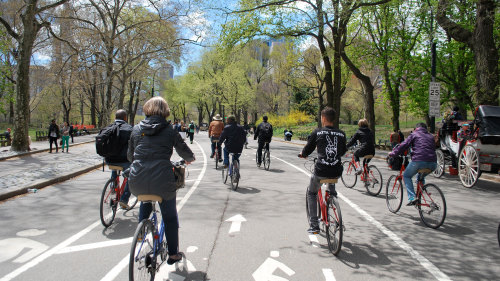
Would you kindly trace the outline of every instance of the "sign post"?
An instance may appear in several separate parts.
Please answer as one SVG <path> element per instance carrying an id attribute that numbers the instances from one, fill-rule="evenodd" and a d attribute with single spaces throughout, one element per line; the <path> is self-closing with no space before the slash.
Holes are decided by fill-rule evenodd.
<path id="1" fill-rule="evenodd" d="M 430 82 L 429 89 L 429 116 L 432 117 L 439 117 L 440 115 L 440 83 L 438 82 Z"/>

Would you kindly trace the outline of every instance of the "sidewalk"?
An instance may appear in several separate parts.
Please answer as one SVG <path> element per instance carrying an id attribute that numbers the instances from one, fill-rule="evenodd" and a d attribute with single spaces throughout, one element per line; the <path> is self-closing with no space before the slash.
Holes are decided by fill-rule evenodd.
<path id="1" fill-rule="evenodd" d="M 10 151 L 10 147 L 3 147 L 0 151 L 0 201 L 25 193 L 32 188 L 39 189 L 58 182 L 64 181 L 102 166 L 102 157 L 96 154 L 94 145 L 95 135 L 74 137 L 74 144 L 70 144 L 69 149 L 69 153 L 62 153 L 60 147 L 57 154 L 53 148 L 53 153 L 48 153 L 49 149 L 49 145 L 48 141 L 33 142 L 31 146 L 31 151 L 26 153 L 18 153 Z"/>

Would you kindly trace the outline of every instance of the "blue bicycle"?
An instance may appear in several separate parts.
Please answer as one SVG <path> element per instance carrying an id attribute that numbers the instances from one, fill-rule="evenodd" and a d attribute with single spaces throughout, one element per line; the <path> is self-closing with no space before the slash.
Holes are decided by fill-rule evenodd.
<path id="1" fill-rule="evenodd" d="M 164 239 L 165 227 L 160 211 L 157 210 L 156 205 L 162 202 L 162 197 L 155 195 L 139 195 L 137 200 L 146 203 L 151 203 L 152 207 L 152 214 L 150 218 L 142 220 L 139 224 L 134 234 L 130 253 L 129 266 L 129 281 L 149 280 L 153 281 L 162 264 L 168 260 L 168 251 L 166 239 Z M 171 163 L 175 166 L 184 166 L 184 161 Z"/>
<path id="2" fill-rule="evenodd" d="M 222 178 L 224 183 L 226 183 L 228 178 L 229 177 L 230 177 L 231 183 L 231 188 L 235 191 L 238 187 L 240 176 L 240 171 L 239 173 L 240 168 L 239 161 L 234 159 L 235 154 L 233 153 L 229 153 L 229 163 L 228 167 L 223 168 L 222 171 Z"/>

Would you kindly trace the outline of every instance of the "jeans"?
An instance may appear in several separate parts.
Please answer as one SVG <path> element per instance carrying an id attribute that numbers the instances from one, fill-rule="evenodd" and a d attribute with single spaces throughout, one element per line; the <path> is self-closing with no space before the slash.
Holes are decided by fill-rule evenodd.
<path id="1" fill-rule="evenodd" d="M 230 166 L 229 165 L 229 153 L 230 153 L 225 147 L 224 150 L 224 165 Z M 234 152 L 232 161 L 239 161 L 239 158 L 241 154 L 237 153 L 235 153 Z M 231 167 L 229 167 L 229 174 L 231 174 Z"/>
<path id="2" fill-rule="evenodd" d="M 178 246 L 179 242 L 178 233 L 179 224 L 176 206 L 176 198 L 169 200 L 164 200 L 159 204 L 161 213 L 165 227 L 165 236 L 168 246 L 168 255 L 174 255 L 178 253 Z M 152 203 L 143 203 L 142 201 L 139 210 L 139 222 L 145 219 L 149 218 L 152 211 Z"/>
<path id="3" fill-rule="evenodd" d="M 57 137 L 51 137 L 49 136 L 50 152 L 52 152 L 52 143 L 54 143 L 55 144 L 56 152 L 58 152 L 58 148 Z"/>
<path id="4" fill-rule="evenodd" d="M 70 136 L 69 135 L 67 136 L 62 136 L 62 145 L 61 147 L 64 152 L 64 148 L 66 147 L 66 151 L 68 151 L 69 145 L 69 140 Z"/>
<path id="5" fill-rule="evenodd" d="M 260 165 L 262 161 L 262 149 L 264 148 L 264 144 L 265 146 L 265 150 L 266 148 L 268 151 L 269 147 L 269 143 L 265 144 L 265 142 L 260 142 L 259 140 L 258 144 L 257 155 L 258 158 L 257 161 Z"/>
<path id="6" fill-rule="evenodd" d="M 321 187 L 320 180 L 323 179 L 328 179 L 325 177 L 320 177 L 313 174 L 311 176 L 309 185 L 307 191 L 307 199 L 309 215 L 309 221 L 310 227 L 319 227 L 319 219 L 317 215 L 318 213 L 318 191 Z M 335 190 L 335 184 L 328 184 L 330 194 L 336 196 L 337 194 Z"/>
<path id="7" fill-rule="evenodd" d="M 214 155 L 215 151 L 215 147 L 217 144 L 218 154 L 218 159 L 221 159 L 221 155 L 222 151 L 221 144 L 220 142 L 215 143 L 214 141 L 213 143 L 213 140 L 217 140 L 220 138 L 216 137 L 212 137 L 210 138 L 211 140 L 211 146 L 212 154 L 210 155 Z"/>
<path id="8" fill-rule="evenodd" d="M 120 196 L 120 201 L 123 202 L 128 203 L 128 201 L 131 195 L 129 189 L 128 180 L 125 186 L 124 191 L 121 197 Z M 123 168 L 125 170 L 129 168 L 131 164 L 130 162 L 124 162 L 120 163 L 105 163 L 109 165 L 119 166 Z M 111 179 L 116 179 L 117 175 L 117 172 L 113 170 L 111 174 Z"/>
<path id="9" fill-rule="evenodd" d="M 431 169 L 431 172 L 435 170 L 437 166 L 436 162 L 417 161 L 413 161 L 409 163 L 409 164 L 406 168 L 403 174 L 403 177 L 404 181 L 407 191 L 409 200 L 414 199 L 415 199 L 415 193 L 412 180 L 412 177 L 417 174 L 419 169 L 423 169 L 426 168 Z M 419 179 L 419 176 L 417 176 L 417 183 Z M 424 177 L 422 180 L 423 180 L 425 185 Z"/>

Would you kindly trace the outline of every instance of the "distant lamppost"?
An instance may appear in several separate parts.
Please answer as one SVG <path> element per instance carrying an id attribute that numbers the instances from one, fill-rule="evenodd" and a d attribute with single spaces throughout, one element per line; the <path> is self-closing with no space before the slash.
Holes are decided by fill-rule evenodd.
<path id="1" fill-rule="evenodd" d="M 154 97 L 154 92 L 155 82 L 155 78 L 156 74 L 160 68 L 158 68 L 154 70 L 153 75 L 152 88 L 151 93 L 151 97 Z"/>

